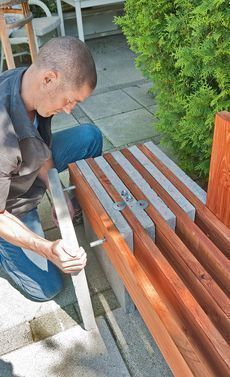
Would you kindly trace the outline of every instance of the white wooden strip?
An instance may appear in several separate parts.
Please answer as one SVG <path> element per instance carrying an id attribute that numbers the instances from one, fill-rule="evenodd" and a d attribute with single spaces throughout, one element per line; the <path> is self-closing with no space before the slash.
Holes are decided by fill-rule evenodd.
<path id="1" fill-rule="evenodd" d="M 114 209 L 113 205 L 114 203 L 93 172 L 85 160 L 81 160 L 76 162 L 77 165 L 81 171 L 88 183 L 95 193 L 100 202 L 108 214 L 119 231 L 127 243 L 131 251 L 133 251 L 133 234 L 132 230 L 129 225 L 126 221 L 123 216 L 118 210 Z"/>
<path id="2" fill-rule="evenodd" d="M 145 154 L 141 152 L 139 148 L 135 146 L 133 146 L 129 148 L 130 151 L 145 168 L 168 193 L 183 210 L 187 213 L 190 218 L 194 221 L 195 215 L 195 209 L 187 199 L 174 187 L 171 183 L 154 165 L 145 155 Z"/>
<path id="3" fill-rule="evenodd" d="M 159 148 L 152 142 L 150 141 L 143 144 L 161 161 L 161 162 L 168 167 L 177 178 L 184 184 L 194 193 L 200 201 L 206 204 L 206 199 L 207 195 L 205 191 L 195 182 L 181 169 Z"/>
<path id="4" fill-rule="evenodd" d="M 171 211 L 161 199 L 144 179 L 141 175 L 126 158 L 120 151 L 115 151 L 111 153 L 115 159 L 121 166 L 129 176 L 141 190 L 146 197 L 149 201 L 155 208 L 173 230 L 175 229 L 176 222 L 176 218 L 172 211 Z"/>
<path id="5" fill-rule="evenodd" d="M 136 217 L 143 227 L 154 241 L 155 241 L 155 226 L 153 222 L 142 208 L 137 206 L 137 201 L 132 195 L 132 194 L 120 179 L 108 163 L 102 156 L 95 158 L 95 160 L 98 165 L 112 184 L 113 186 L 120 195 L 123 190 L 127 191 L 132 197 L 132 201 L 126 201 L 127 205 Z M 121 195 L 121 199 L 122 201 L 122 197 Z"/>
<path id="6" fill-rule="evenodd" d="M 74 245 L 75 248 L 79 246 L 78 242 L 71 218 L 58 174 L 57 169 L 51 169 L 48 173 L 49 182 L 51 194 L 57 217 L 60 230 L 63 240 L 70 244 Z M 75 291 L 79 306 L 83 321 L 84 327 L 87 330 L 91 330 L 96 329 L 97 331 L 97 326 L 94 315 L 91 301 L 87 282 L 84 269 L 79 272 L 72 274 Z"/>

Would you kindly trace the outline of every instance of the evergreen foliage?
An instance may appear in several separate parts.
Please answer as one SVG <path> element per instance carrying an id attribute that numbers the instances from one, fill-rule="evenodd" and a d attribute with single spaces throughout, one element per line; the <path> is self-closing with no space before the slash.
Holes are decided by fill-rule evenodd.
<path id="1" fill-rule="evenodd" d="M 197 177 L 207 178 L 208 174 L 213 132 L 215 113 L 222 110 L 228 110 L 229 102 L 229 22 L 230 18 L 227 0 L 170 0 L 125 0 L 125 15 L 115 20 L 121 26 L 131 48 L 137 55 L 136 64 L 153 83 L 152 91 L 156 96 L 158 107 L 157 115 L 159 119 L 157 127 L 163 134 L 166 141 L 170 142 L 179 157 L 182 167 L 190 174 Z"/>

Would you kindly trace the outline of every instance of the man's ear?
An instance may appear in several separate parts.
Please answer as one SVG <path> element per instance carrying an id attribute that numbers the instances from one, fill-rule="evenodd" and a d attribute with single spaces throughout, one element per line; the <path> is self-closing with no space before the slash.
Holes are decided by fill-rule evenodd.
<path id="1" fill-rule="evenodd" d="M 53 71 L 45 71 L 43 75 L 42 82 L 43 88 L 46 90 L 54 90 L 58 86 L 59 76 L 57 72 Z"/>

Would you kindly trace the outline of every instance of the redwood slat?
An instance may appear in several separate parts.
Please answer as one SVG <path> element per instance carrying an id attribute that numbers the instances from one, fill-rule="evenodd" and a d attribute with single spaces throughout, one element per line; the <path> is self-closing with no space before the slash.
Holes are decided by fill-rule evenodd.
<path id="1" fill-rule="evenodd" d="M 227 295 L 230 291 L 230 262 L 211 241 L 205 235 L 199 228 L 179 206 L 145 168 L 133 155 L 128 149 L 120 150 L 124 155 L 140 173 L 146 181 L 168 206 L 176 216 L 177 220 L 176 225 L 176 231 L 186 245 L 194 254 L 194 255 L 207 270 L 221 287 Z"/>
<path id="2" fill-rule="evenodd" d="M 228 348 L 227 344 L 216 329 L 189 291 L 164 257 L 128 207 L 126 207 L 122 212 L 126 220 L 133 229 L 138 245 L 137 250 L 141 249 L 140 256 L 142 259 L 146 256 L 148 265 L 151 265 L 151 278 L 165 296 L 169 301 L 171 305 L 171 312 L 173 308 L 181 323 L 186 326 L 186 330 L 191 338 L 199 347 L 199 349 L 209 362 L 216 373 L 225 374 L 229 371 Z M 116 190 L 100 168 L 93 159 L 88 159 L 87 162 L 92 169 L 99 180 L 114 201 L 120 200 L 120 196 Z M 135 242 L 134 244 L 134 256 L 135 254 Z"/>
<path id="3" fill-rule="evenodd" d="M 184 196 L 196 209 L 196 213 L 195 222 L 200 228 L 212 241 L 225 255 L 226 257 L 230 258 L 230 229 L 219 220 L 194 194 L 193 192 L 188 189 L 189 188 L 182 183 L 171 171 L 144 145 L 137 145 L 138 147 L 148 158 L 164 175 Z"/>

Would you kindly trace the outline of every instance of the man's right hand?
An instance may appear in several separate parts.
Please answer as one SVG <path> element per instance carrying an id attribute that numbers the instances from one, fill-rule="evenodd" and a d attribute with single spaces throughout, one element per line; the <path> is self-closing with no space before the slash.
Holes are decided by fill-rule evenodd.
<path id="1" fill-rule="evenodd" d="M 49 260 L 65 273 L 73 273 L 81 270 L 85 267 L 87 260 L 87 256 L 84 249 L 82 247 L 78 248 L 75 248 L 62 240 L 58 240 L 51 243 L 51 251 L 48 257 Z"/>

